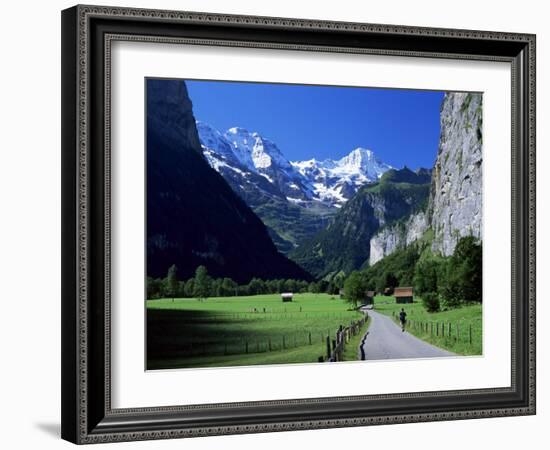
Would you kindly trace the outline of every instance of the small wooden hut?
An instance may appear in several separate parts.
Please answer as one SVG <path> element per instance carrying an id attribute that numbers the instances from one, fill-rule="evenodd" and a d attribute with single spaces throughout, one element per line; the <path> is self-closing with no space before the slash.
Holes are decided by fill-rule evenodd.
<path id="1" fill-rule="evenodd" d="M 396 303 L 413 303 L 413 287 L 395 287 L 394 290 L 393 294 L 396 300 Z"/>
<path id="2" fill-rule="evenodd" d="M 282 302 L 292 302 L 293 300 L 293 293 L 281 293 Z"/>

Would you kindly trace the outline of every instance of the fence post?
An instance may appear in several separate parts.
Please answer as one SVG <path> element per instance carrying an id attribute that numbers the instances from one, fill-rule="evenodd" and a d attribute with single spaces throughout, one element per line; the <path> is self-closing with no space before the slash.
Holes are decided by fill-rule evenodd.
<path id="1" fill-rule="evenodd" d="M 448 336 L 451 337 L 452 335 L 451 331 L 452 331 L 451 323 L 449 321 L 448 326 Z"/>
<path id="2" fill-rule="evenodd" d="M 309 331 L 308 337 L 309 345 L 312 345 L 311 331 L 310 333 Z"/>
<path id="3" fill-rule="evenodd" d="M 271 338 L 269 338 L 268 342 L 268 346 L 270 353 L 272 350 L 272 345 Z"/>
<path id="4" fill-rule="evenodd" d="M 439 322 L 436 322 L 436 336 L 439 336 Z"/>
<path id="5" fill-rule="evenodd" d="M 326 342 L 327 356 L 327 360 L 330 360 L 331 352 L 331 348 L 330 337 L 328 334 L 326 337 Z"/>
<path id="6" fill-rule="evenodd" d="M 472 342 L 472 326 L 470 323 L 469 328 L 469 343 L 471 346 Z"/>

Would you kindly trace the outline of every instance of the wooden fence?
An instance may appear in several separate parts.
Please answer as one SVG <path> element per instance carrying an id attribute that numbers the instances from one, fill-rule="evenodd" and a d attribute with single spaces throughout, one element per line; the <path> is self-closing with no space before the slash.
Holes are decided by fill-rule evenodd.
<path id="1" fill-rule="evenodd" d="M 472 334 L 472 323 L 461 324 L 460 322 L 432 321 L 406 320 L 405 329 L 438 338 L 447 338 L 459 342 L 467 343 L 471 345 L 473 341 Z M 393 311 L 392 315 L 395 321 L 399 323 L 398 314 Z"/>
<path id="2" fill-rule="evenodd" d="M 193 357 L 238 355 L 282 351 L 304 346 L 318 346 L 319 350 L 323 355 L 319 357 L 319 361 L 341 361 L 345 345 L 351 337 L 356 335 L 367 319 L 366 315 L 360 319 L 353 321 L 346 327 L 341 326 L 337 329 L 333 339 L 331 332 L 328 328 L 325 332 L 318 330 L 304 330 L 294 333 L 269 336 L 256 339 L 252 337 L 245 337 L 234 339 L 228 339 L 212 341 L 186 341 L 177 337 L 165 340 L 160 343 L 166 354 L 172 357 Z M 331 314 L 329 318 L 333 319 L 335 315 Z M 342 319 L 350 319 L 344 315 Z"/>
<path id="3" fill-rule="evenodd" d="M 345 348 L 351 337 L 356 336 L 364 325 L 368 318 L 368 313 L 365 312 L 365 314 L 361 319 L 351 322 L 349 326 L 345 327 L 341 325 L 336 332 L 335 339 L 331 339 L 330 335 L 326 335 L 326 362 L 335 362 L 342 361 Z M 323 362 L 325 357 L 321 356 L 319 358 L 319 362 Z"/>

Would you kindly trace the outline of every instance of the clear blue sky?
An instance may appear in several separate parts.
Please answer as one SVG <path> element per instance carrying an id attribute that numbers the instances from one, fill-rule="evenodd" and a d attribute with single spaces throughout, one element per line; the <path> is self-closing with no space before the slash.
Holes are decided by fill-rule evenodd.
<path id="1" fill-rule="evenodd" d="M 229 128 L 237 126 L 253 131 L 275 142 L 289 160 L 322 159 L 339 159 L 358 147 L 370 148 L 383 161 L 399 168 L 405 165 L 413 169 L 420 167 L 432 167 L 436 157 L 439 137 L 439 111 L 444 92 L 428 91 L 277 84 L 186 80 L 196 119 L 207 123 L 223 132 Z"/>

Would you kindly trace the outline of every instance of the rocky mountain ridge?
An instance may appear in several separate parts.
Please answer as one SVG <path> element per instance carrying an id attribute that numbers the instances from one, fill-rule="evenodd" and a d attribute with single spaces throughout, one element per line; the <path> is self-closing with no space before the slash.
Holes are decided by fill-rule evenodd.
<path id="1" fill-rule="evenodd" d="M 406 168 L 400 170 L 391 169 L 382 176 L 379 182 L 362 187 L 338 212 L 326 228 L 289 254 L 291 258 L 316 277 L 322 277 L 332 272 L 344 271 L 348 273 L 363 266 L 370 260 L 371 240 L 384 227 L 391 231 L 391 226 L 401 220 L 421 211 L 426 207 L 430 186 L 430 178 L 425 171 L 414 172 Z M 388 244 L 384 248 L 391 248 Z"/>
<path id="2" fill-rule="evenodd" d="M 197 126 L 203 151 L 210 165 L 224 176 L 231 170 L 240 176 L 240 185 L 255 183 L 257 188 L 287 201 L 306 207 L 312 202 L 320 202 L 326 206 L 339 208 L 356 193 L 359 188 L 365 184 L 377 181 L 391 166 L 380 161 L 371 150 L 363 148 L 354 149 L 349 154 L 338 160 L 329 159 L 322 161 L 312 159 L 305 161 L 289 161 L 275 143 L 255 132 L 250 132 L 243 128 L 235 127 L 222 133 L 204 122 L 198 121 Z M 268 187 L 254 179 L 254 175 L 259 175 L 273 185 Z M 231 174 L 231 178 L 235 178 L 235 174 Z"/>
<path id="3" fill-rule="evenodd" d="M 473 236 L 482 240 L 482 95 L 478 93 L 446 93 L 441 107 L 440 120 L 440 138 L 437 156 L 432 173 L 430 193 L 427 211 L 415 214 L 394 226 L 381 229 L 370 241 L 370 253 L 369 264 L 371 265 L 398 249 L 402 249 L 421 237 L 429 229 L 433 230 L 432 251 L 445 256 L 451 255 L 459 239 L 465 236 Z"/>

